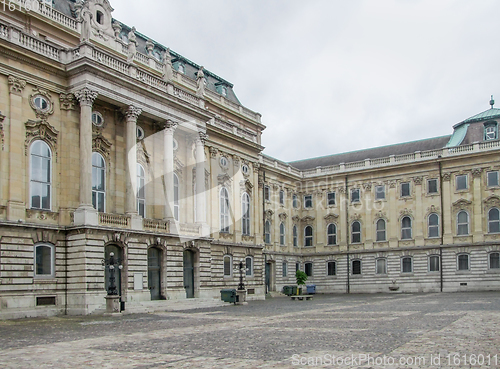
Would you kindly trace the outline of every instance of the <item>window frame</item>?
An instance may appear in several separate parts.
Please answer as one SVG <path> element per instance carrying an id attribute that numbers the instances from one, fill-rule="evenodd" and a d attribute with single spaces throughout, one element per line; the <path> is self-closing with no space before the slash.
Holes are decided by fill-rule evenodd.
<path id="1" fill-rule="evenodd" d="M 487 179 L 487 187 L 491 188 L 498 187 L 499 187 L 499 171 L 489 171 L 486 173 Z M 496 176 L 496 184 L 491 184 L 490 178 L 490 174 L 495 174 Z"/>
<path id="2" fill-rule="evenodd" d="M 248 254 L 245 258 L 245 264 L 244 262 L 245 268 L 245 276 L 248 277 L 253 277 L 254 275 L 254 260 L 253 256 L 249 255 Z M 250 269 L 248 266 L 248 261 L 250 261 Z"/>
<path id="3" fill-rule="evenodd" d="M 405 181 L 407 182 L 401 182 L 400 185 L 400 197 L 402 198 L 406 198 L 411 197 L 411 185 L 409 181 Z M 407 191 L 405 191 L 405 187 L 407 186 Z M 407 192 L 407 194 L 404 193 Z"/>
<path id="4" fill-rule="evenodd" d="M 337 245 L 337 225 L 334 223 L 329 223 L 327 226 L 327 245 L 329 246 L 333 245 Z M 331 232 L 330 227 L 333 226 L 333 232 Z M 333 237 L 333 242 L 331 242 L 331 238 Z"/>
<path id="5" fill-rule="evenodd" d="M 351 189 L 351 203 L 360 203 L 360 189 L 358 188 L 353 188 L 355 189 Z M 357 194 L 356 196 L 353 194 Z"/>
<path id="6" fill-rule="evenodd" d="M 438 255 L 429 255 L 428 258 L 428 272 L 432 273 L 436 273 L 440 272 L 441 267 L 440 264 L 440 256 Z M 433 259 L 436 258 L 437 260 L 437 270 L 432 270 L 433 262 L 432 264 L 432 259 Z"/>
<path id="7" fill-rule="evenodd" d="M 230 233 L 230 201 L 229 192 L 226 187 L 221 187 L 219 194 L 219 209 L 220 229 L 220 233 Z M 227 196 L 223 196 L 223 194 L 226 195 Z"/>
<path id="8" fill-rule="evenodd" d="M 288 263 L 285 261 L 283 261 L 282 264 L 282 277 L 284 278 L 288 277 Z"/>
<path id="9" fill-rule="evenodd" d="M 401 273 L 406 274 L 414 273 L 413 272 L 413 257 L 411 256 L 406 255 L 402 257 L 401 258 Z M 409 262 L 409 270 L 405 270 L 405 266 L 408 267 L 408 264 L 405 265 L 405 261 Z"/>
<path id="10" fill-rule="evenodd" d="M 458 254 L 457 255 L 457 271 L 466 272 L 471 270 L 471 266 L 470 264 L 471 260 L 470 259 L 470 255 L 467 253 L 460 253 Z M 467 269 L 461 269 L 460 260 L 461 256 L 462 257 L 465 256 L 467 257 Z"/>
<path id="11" fill-rule="evenodd" d="M 29 176 L 29 193 L 30 209 L 42 210 L 47 211 L 51 211 L 52 207 L 53 197 L 52 195 L 53 191 L 52 185 L 53 181 L 53 155 L 52 150 L 48 144 L 42 140 L 38 139 L 33 141 L 30 145 L 30 152 L 29 163 L 30 167 Z M 44 172 L 43 177 L 48 177 L 49 182 L 45 182 L 40 180 L 35 180 L 33 163 L 34 159 L 34 155 L 42 161 L 42 166 L 40 169 L 40 173 L 43 169 L 43 164 L 44 160 L 48 161 L 48 169 L 49 173 Z M 47 149 L 49 153 L 49 157 L 37 155 L 33 153 L 34 145 L 42 144 Z M 34 207 L 33 202 L 34 188 L 36 184 L 40 191 L 40 207 Z M 44 185 L 48 187 L 48 207 L 43 207 L 43 189 Z"/>
<path id="12" fill-rule="evenodd" d="M 337 269 L 336 264 L 337 264 L 335 260 L 328 260 L 326 263 L 326 274 L 328 277 L 332 277 L 336 276 Z M 333 265 L 333 274 L 331 273 L 330 272 L 330 265 Z"/>
<path id="13" fill-rule="evenodd" d="M 271 191 L 270 186 L 266 185 L 264 187 L 264 200 L 270 202 L 271 195 Z"/>
<path id="14" fill-rule="evenodd" d="M 470 234 L 470 218 L 469 213 L 465 210 L 459 210 L 456 217 L 456 224 L 457 224 L 456 228 L 456 232 L 457 236 L 469 236 Z M 466 220 L 468 220 L 464 223 L 460 223 L 459 218 L 461 213 L 464 213 L 466 216 Z M 466 226 L 467 228 L 467 232 L 465 233 L 461 233 L 459 232 L 460 228 L 460 226 Z"/>
<path id="15" fill-rule="evenodd" d="M 271 237 L 271 224 L 270 220 L 266 220 L 264 226 L 264 243 L 269 245 L 269 243 L 270 245 L 272 240 Z"/>
<path id="16" fill-rule="evenodd" d="M 469 189 L 468 176 L 467 174 L 461 174 L 455 176 L 455 189 L 457 192 L 460 191 L 466 191 Z M 459 179 L 462 179 L 460 178 L 465 178 L 465 187 L 463 188 L 459 188 Z"/>
<path id="17" fill-rule="evenodd" d="M 413 239 L 412 224 L 412 218 L 409 216 L 405 216 L 401 218 L 400 226 L 401 224 L 401 240 L 411 240 Z M 405 218 L 409 220 L 409 226 L 404 226 L 403 222 L 404 222 Z M 405 231 L 409 232 L 409 237 L 407 234 L 405 237 Z"/>
<path id="18" fill-rule="evenodd" d="M 224 278 L 231 278 L 233 275 L 233 256 L 230 254 L 225 254 L 223 257 L 223 274 Z M 229 260 L 229 274 L 226 274 L 226 258 L 230 259 Z"/>
<path id="19" fill-rule="evenodd" d="M 304 247 L 313 247 L 314 245 L 314 230 L 312 226 L 310 225 L 306 225 L 304 228 Z M 310 234 L 309 236 L 307 230 L 310 229 Z"/>
<path id="20" fill-rule="evenodd" d="M 375 263 L 375 274 L 378 275 L 387 275 L 387 258 L 383 257 L 378 257 L 380 258 L 376 258 Z M 383 267 L 383 271 L 381 273 L 379 270 L 379 263 L 382 263 Z"/>
<path id="21" fill-rule="evenodd" d="M 281 206 L 284 206 L 285 204 L 285 199 L 284 190 L 280 190 L 279 193 L 279 202 Z"/>
<path id="22" fill-rule="evenodd" d="M 375 200 L 378 201 L 386 200 L 386 196 L 385 185 L 376 185 L 374 189 L 375 193 Z M 383 191 L 379 191 L 380 187 L 382 190 Z M 382 195 L 380 198 L 379 195 L 382 194 Z"/>
<path id="23" fill-rule="evenodd" d="M 293 194 L 292 197 L 292 206 L 294 209 L 298 209 L 299 207 L 298 201 L 298 197 L 297 194 Z"/>
<path id="24" fill-rule="evenodd" d="M 335 206 L 336 204 L 336 192 L 334 191 L 332 191 L 327 193 L 327 206 Z"/>
<path id="25" fill-rule="evenodd" d="M 173 172 L 173 179 L 174 183 L 173 184 L 174 190 L 173 203 L 174 207 L 173 212 L 174 220 L 178 222 L 180 221 L 180 205 L 179 201 L 180 197 L 180 180 L 177 174 Z"/>
<path id="26" fill-rule="evenodd" d="M 285 222 L 280 222 L 279 228 L 280 232 L 280 239 L 279 237 L 280 242 L 280 246 L 285 246 L 285 237 L 286 227 L 284 223 Z"/>
<path id="27" fill-rule="evenodd" d="M 386 242 L 387 240 L 387 228 L 386 224 L 387 224 L 386 220 L 382 218 L 380 218 L 376 221 L 375 225 L 376 233 L 376 242 Z M 383 222 L 383 229 L 379 229 L 379 222 Z M 379 234 L 382 233 L 383 231 L 383 240 L 381 236 L 379 240 Z"/>
<path id="28" fill-rule="evenodd" d="M 488 253 L 488 269 L 491 270 L 499 270 L 500 272 L 500 251 L 492 251 Z M 493 255 L 496 254 L 498 260 L 496 261 L 497 265 L 496 267 L 492 267 L 492 255 Z"/>
<path id="29" fill-rule="evenodd" d="M 242 235 L 249 236 L 251 235 L 251 204 L 250 195 L 246 192 L 245 191 L 242 195 L 241 199 L 242 213 Z"/>
<path id="30" fill-rule="evenodd" d="M 308 261 L 304 263 L 304 271 L 308 277 L 313 277 L 314 273 L 313 271 L 314 269 L 313 263 L 312 261 Z"/>
<path id="31" fill-rule="evenodd" d="M 293 247 L 298 247 L 298 229 L 297 225 L 294 224 L 293 228 L 292 229 L 292 233 Z"/>
<path id="32" fill-rule="evenodd" d="M 138 215 L 144 217 L 142 218 L 146 218 L 146 192 L 145 188 L 146 182 L 146 173 L 144 167 L 139 163 L 137 163 L 137 194 L 136 198 L 137 202 L 137 211 Z M 141 214 L 140 208 L 141 203 L 143 206 L 143 213 Z M 141 173 L 141 169 L 142 171 L 142 176 Z M 141 193 L 141 189 L 142 191 L 142 196 Z"/>
<path id="33" fill-rule="evenodd" d="M 107 183 L 106 185 L 107 179 L 107 164 L 103 156 L 99 152 L 93 151 L 91 156 L 98 155 L 102 160 L 103 166 L 101 167 L 95 166 L 93 162 L 93 157 L 92 160 L 92 177 L 91 181 L 92 189 L 92 197 L 93 207 L 99 212 L 100 207 L 99 206 L 100 203 L 98 194 L 102 194 L 103 196 L 102 212 L 105 213 L 106 211 L 106 206 L 107 198 L 106 193 Z M 103 183 L 104 190 L 94 190 L 94 168 L 96 169 L 96 173 L 102 171 L 104 176 Z M 94 205 L 94 192 L 95 196 L 96 203 Z"/>
<path id="34" fill-rule="evenodd" d="M 493 207 L 489 209 L 487 215 L 487 226 L 488 234 L 496 234 L 500 233 L 500 209 L 497 208 L 497 207 Z M 494 209 L 496 211 L 498 215 L 497 217 L 498 219 L 491 220 L 491 213 Z M 495 231 L 491 231 L 491 227 L 492 223 L 496 223 L 498 225 L 496 226 L 497 230 Z"/>
<path id="35" fill-rule="evenodd" d="M 428 238 L 439 238 L 440 236 L 440 222 L 439 215 L 436 213 L 430 213 L 427 218 L 428 234 Z M 437 223 L 435 224 L 431 224 L 431 217 L 433 217 L 434 215 L 437 219 Z M 436 230 L 437 235 L 431 235 L 431 227 Z"/>
<path id="36" fill-rule="evenodd" d="M 430 195 L 439 194 L 438 178 L 432 178 L 431 179 L 427 179 L 427 194 Z M 436 190 L 433 192 L 430 191 L 431 187 L 430 183 L 432 182 L 435 182 L 435 186 Z"/>
<path id="37" fill-rule="evenodd" d="M 35 243 L 33 250 L 33 279 L 50 279 L 55 278 L 55 245 L 45 242 Z M 37 251 L 37 249 L 42 247 L 50 249 L 50 273 L 40 274 L 38 272 Z"/>
<path id="38" fill-rule="evenodd" d="M 485 122 L 483 128 L 484 126 L 483 131 L 484 132 L 483 137 L 484 141 L 490 141 L 498 139 L 498 126 L 496 122 Z M 489 128 L 493 128 L 493 137 L 489 138 L 488 135 L 491 132 L 487 132 Z"/>
<path id="39" fill-rule="evenodd" d="M 361 230 L 361 223 L 358 221 L 356 220 L 351 223 L 350 231 L 351 229 L 351 243 L 355 244 L 359 244 L 362 243 Z M 356 222 L 359 226 L 359 231 L 354 231 L 354 224 L 356 224 Z M 354 234 L 359 235 L 359 240 L 357 241 L 354 240 Z"/>
<path id="40" fill-rule="evenodd" d="M 362 275 L 362 260 L 360 259 L 355 259 L 351 260 L 351 275 Z M 357 267 L 356 270 L 358 270 L 358 272 L 355 273 L 355 268 L 354 269 L 355 262 L 358 266 L 359 264 L 359 271 Z"/>
<path id="41" fill-rule="evenodd" d="M 304 208 L 307 209 L 312 209 L 313 207 L 313 199 L 312 194 L 307 194 L 309 195 L 304 195 Z"/>

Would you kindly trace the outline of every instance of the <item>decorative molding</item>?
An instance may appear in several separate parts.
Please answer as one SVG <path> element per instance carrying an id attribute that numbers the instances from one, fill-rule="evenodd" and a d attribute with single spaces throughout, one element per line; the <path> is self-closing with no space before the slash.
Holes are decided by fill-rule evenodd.
<path id="1" fill-rule="evenodd" d="M 233 158 L 233 163 L 235 167 L 239 167 L 240 163 L 240 157 L 236 155 L 234 155 Z"/>
<path id="2" fill-rule="evenodd" d="M 481 177 L 483 170 L 482 168 L 476 168 L 472 169 L 471 174 L 472 172 L 473 177 Z"/>
<path id="3" fill-rule="evenodd" d="M 327 214 L 324 218 L 327 224 L 328 224 L 335 221 L 339 218 L 339 215 L 331 213 L 329 214 Z"/>
<path id="4" fill-rule="evenodd" d="M 3 122 L 5 118 L 5 116 L 0 113 L 0 138 L 2 146 L 2 150 L 4 150 L 4 131 Z"/>
<path id="5" fill-rule="evenodd" d="M 372 187 L 372 183 L 370 182 L 365 182 L 367 183 L 363 183 L 362 185 L 365 191 L 370 191 Z"/>
<path id="6" fill-rule="evenodd" d="M 26 212 L 26 217 L 30 219 L 35 218 L 36 218 L 43 221 L 49 219 L 49 218 L 57 221 L 59 217 L 59 213 L 55 212 L 33 209 L 27 209 Z"/>
<path id="7" fill-rule="evenodd" d="M 178 126 L 179 125 L 175 122 L 169 119 L 165 122 L 164 123 L 164 129 L 167 130 L 171 130 L 173 132 L 175 131 Z"/>
<path id="8" fill-rule="evenodd" d="M 292 217 L 292 220 L 294 224 L 296 224 L 300 221 L 300 217 L 296 215 Z"/>
<path id="9" fill-rule="evenodd" d="M 33 141 L 38 139 L 42 140 L 48 144 L 51 148 L 53 152 L 56 159 L 57 159 L 57 140 L 59 132 L 46 121 L 45 120 L 35 121 L 29 120 L 25 124 L 26 128 L 25 155 L 27 156 L 29 151 L 28 149 L 30 145 Z"/>
<path id="10" fill-rule="evenodd" d="M 303 223 L 308 223 L 306 224 L 312 223 L 315 219 L 315 217 L 308 215 L 301 219 L 302 224 Z"/>
<path id="11" fill-rule="evenodd" d="M 446 172 L 448 173 L 443 173 L 442 175 L 443 181 L 450 181 L 451 179 L 451 173 L 450 173 Z"/>
<path id="12" fill-rule="evenodd" d="M 355 213 L 350 216 L 350 220 L 351 222 L 356 221 L 360 221 L 362 219 L 362 215 L 358 213 Z"/>
<path id="13" fill-rule="evenodd" d="M 150 160 L 151 156 L 148 152 L 145 145 L 144 140 L 142 140 L 136 145 L 137 149 L 137 159 L 144 162 L 145 163 L 150 164 Z"/>
<path id="14" fill-rule="evenodd" d="M 383 219 L 387 222 L 388 222 L 387 218 L 387 214 L 384 212 L 380 211 L 376 213 L 374 219 L 375 223 L 378 219 Z"/>
<path id="15" fill-rule="evenodd" d="M 462 198 L 453 203 L 452 206 L 454 210 L 454 211 L 463 210 L 461 209 L 471 210 L 472 206 L 472 202 Z"/>
<path id="16" fill-rule="evenodd" d="M 219 232 L 219 237 L 225 239 L 231 239 L 235 236 L 231 233 L 221 232 Z"/>
<path id="17" fill-rule="evenodd" d="M 280 213 L 278 216 L 281 222 L 285 222 L 287 218 L 287 214 L 283 212 L 284 213 Z"/>
<path id="18" fill-rule="evenodd" d="M 98 134 L 93 135 L 92 145 L 93 151 L 96 151 L 103 155 L 106 159 L 108 158 L 111 150 L 112 143 L 104 137 L 101 133 L 96 133 Z"/>
<path id="19" fill-rule="evenodd" d="M 410 209 L 406 208 L 400 211 L 400 218 L 402 218 L 406 216 L 408 216 L 412 218 L 413 218 L 413 211 Z"/>
<path id="20" fill-rule="evenodd" d="M 136 121 L 141 114 L 143 109 L 139 108 L 138 108 L 132 105 L 131 105 L 127 108 L 122 110 L 122 112 L 128 122 L 129 120 Z M 175 126 L 177 125 L 174 122 Z"/>
<path id="21" fill-rule="evenodd" d="M 413 181 L 416 185 L 420 185 L 422 184 L 423 178 L 422 176 L 415 176 L 417 177 L 413 177 Z"/>
<path id="22" fill-rule="evenodd" d="M 241 193 L 246 192 L 251 195 L 254 187 L 252 183 L 247 179 L 245 180 L 240 181 L 240 187 Z"/>
<path id="23" fill-rule="evenodd" d="M 198 140 L 201 141 L 202 144 L 205 145 L 207 140 L 208 140 L 209 136 L 205 131 L 201 131 L 197 134 L 199 134 L 199 136 Z"/>
<path id="24" fill-rule="evenodd" d="M 428 209 L 427 207 L 427 215 L 432 214 L 430 213 L 435 213 L 440 214 L 440 207 L 436 207 L 435 205 L 431 205 Z"/>
<path id="25" fill-rule="evenodd" d="M 54 105 L 51 97 L 49 93 L 45 90 L 38 87 L 35 87 L 29 97 L 29 103 L 31 107 L 35 112 L 37 119 L 47 120 L 48 116 L 53 114 L 54 110 Z M 49 106 L 45 109 L 39 109 L 35 104 L 35 98 L 38 96 L 43 96 L 47 101 Z"/>
<path id="26" fill-rule="evenodd" d="M 272 223 L 272 218 L 274 214 L 274 211 L 273 211 L 269 209 L 265 211 L 265 219 L 271 221 Z"/>
<path id="27" fill-rule="evenodd" d="M 500 208 L 500 197 L 499 197 L 496 195 L 491 195 L 483 201 L 485 205 L 484 207 L 485 213 L 492 207 L 496 207 Z"/>
<path id="28" fill-rule="evenodd" d="M 10 87 L 10 93 L 21 95 L 27 83 L 26 81 L 15 77 L 11 75 L 11 76 L 8 77 L 8 83 Z"/>
<path id="29" fill-rule="evenodd" d="M 250 242 L 254 241 L 255 237 L 254 236 L 246 235 L 242 235 L 242 240 L 246 242 Z"/>
<path id="30" fill-rule="evenodd" d="M 390 189 L 391 188 L 396 188 L 397 184 L 397 181 L 395 180 L 391 180 L 387 182 L 387 183 Z"/>
<path id="31" fill-rule="evenodd" d="M 90 89 L 86 87 L 80 90 L 79 90 L 74 93 L 75 98 L 78 100 L 80 105 L 83 106 L 92 106 L 97 97 L 98 97 L 99 93 Z"/>
<path id="32" fill-rule="evenodd" d="M 66 94 L 67 93 L 61 93 L 59 97 L 60 105 L 60 109 L 63 110 L 75 110 L 77 101 L 74 95 L 75 94 L 70 93 Z"/>
<path id="33" fill-rule="evenodd" d="M 212 146 L 209 149 L 210 154 L 212 158 L 216 158 L 218 153 L 218 149 Z"/>

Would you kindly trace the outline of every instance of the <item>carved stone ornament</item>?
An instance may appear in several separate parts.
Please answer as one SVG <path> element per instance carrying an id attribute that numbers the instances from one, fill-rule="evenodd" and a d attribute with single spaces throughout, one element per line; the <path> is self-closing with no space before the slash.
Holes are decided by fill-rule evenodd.
<path id="1" fill-rule="evenodd" d="M 413 213 L 411 209 L 406 208 L 401 211 L 400 212 L 400 217 L 408 216 L 413 217 Z"/>
<path id="2" fill-rule="evenodd" d="M 284 222 L 287 218 L 287 214 L 283 212 L 284 213 L 280 213 L 279 216 L 278 214 L 280 221 Z"/>
<path id="3" fill-rule="evenodd" d="M 442 176 L 443 180 L 446 181 L 450 181 L 451 179 L 451 173 L 443 173 Z"/>
<path id="4" fill-rule="evenodd" d="M 272 218 L 274 214 L 274 211 L 273 211 L 269 209 L 265 211 L 265 219 L 271 221 L 272 221 Z"/>
<path id="5" fill-rule="evenodd" d="M 47 91 L 37 87 L 35 87 L 29 98 L 29 102 L 31 107 L 35 112 L 37 119 L 47 120 L 48 116 L 53 114 L 54 110 L 54 106 L 50 95 Z M 40 108 L 36 102 L 40 97 L 44 99 L 47 105 L 45 108 Z"/>
<path id="6" fill-rule="evenodd" d="M 67 93 L 61 93 L 59 97 L 60 103 L 60 109 L 63 110 L 75 110 L 77 101 L 74 95 L 71 93 L 65 94 Z"/>
<path id="7" fill-rule="evenodd" d="M 13 76 L 9 76 L 8 78 L 8 82 L 10 87 L 10 93 L 21 95 L 23 91 L 27 84 L 25 80 L 20 79 Z"/>
<path id="8" fill-rule="evenodd" d="M 327 224 L 328 224 L 335 221 L 339 218 L 339 215 L 331 213 L 329 214 L 327 214 L 324 218 Z"/>
<path id="9" fill-rule="evenodd" d="M 388 181 L 388 184 L 390 188 L 396 188 L 397 184 L 397 181 L 396 180 L 395 180 Z"/>
<path id="10" fill-rule="evenodd" d="M 500 208 L 500 197 L 499 197 L 496 195 L 492 195 L 487 198 L 484 201 L 485 207 L 484 205 L 485 214 L 490 208 L 495 207 Z"/>
<path id="11" fill-rule="evenodd" d="M 53 220 L 58 220 L 59 216 L 59 213 L 55 212 L 45 211 L 41 210 L 27 209 L 26 212 L 26 216 L 31 219 L 36 218 L 43 221 L 49 219 L 49 218 Z"/>
<path id="12" fill-rule="evenodd" d="M 247 179 L 245 180 L 240 181 L 240 189 L 242 193 L 245 192 L 246 192 L 249 194 L 251 194 L 253 190 L 253 184 Z"/>
<path id="13" fill-rule="evenodd" d="M 210 153 L 212 158 L 216 158 L 218 153 L 218 149 L 214 147 L 210 147 L 209 150 Z"/>
<path id="14" fill-rule="evenodd" d="M 233 163 L 235 167 L 239 167 L 240 163 L 240 157 L 236 155 L 234 155 L 233 158 Z"/>
<path id="15" fill-rule="evenodd" d="M 182 176 L 183 170 L 185 166 L 180 159 L 176 156 L 174 156 L 174 164 L 175 170 L 174 168 L 175 174 L 176 172 L 178 176 Z"/>
<path id="16" fill-rule="evenodd" d="M 218 185 L 223 186 L 230 187 L 231 185 L 231 177 L 226 173 L 218 175 L 217 179 L 218 181 Z"/>
<path id="17" fill-rule="evenodd" d="M 454 211 L 461 210 L 463 209 L 470 210 L 472 206 L 472 202 L 462 198 L 453 203 L 453 207 Z"/>
<path id="18" fill-rule="evenodd" d="M 367 183 L 363 183 L 363 187 L 365 191 L 370 191 L 372 187 L 372 183 L 370 182 L 365 182 Z"/>
<path id="19" fill-rule="evenodd" d="M 472 171 L 473 178 L 474 177 L 481 177 L 483 170 L 482 168 L 474 168 Z"/>
<path id="20" fill-rule="evenodd" d="M 38 139 L 42 140 L 48 144 L 53 152 L 56 159 L 57 159 L 57 138 L 59 132 L 46 121 L 44 120 L 38 121 L 34 121 L 30 120 L 25 124 L 26 128 L 25 153 L 25 155 L 28 155 L 30 145 L 33 141 Z"/>
<path id="21" fill-rule="evenodd" d="M 352 214 L 350 218 L 351 222 L 354 221 L 358 221 L 362 219 L 362 218 L 361 214 L 357 213 L 353 213 L 355 214 Z"/>
<path id="22" fill-rule="evenodd" d="M 293 223 L 297 224 L 300 220 L 299 216 L 296 215 L 292 217 L 292 219 Z"/>
<path id="23" fill-rule="evenodd" d="M 136 145 L 137 149 L 137 157 L 138 161 L 141 161 L 145 163 L 150 164 L 150 159 L 151 155 L 148 152 L 145 145 L 144 140 L 142 140 Z"/>
<path id="24" fill-rule="evenodd" d="M 0 113 L 0 138 L 2 145 L 2 151 L 4 148 L 4 131 L 3 122 L 5 118 L 5 116 Z"/>
<path id="25" fill-rule="evenodd" d="M 386 220 L 387 222 L 387 217 L 385 212 L 380 211 L 376 213 L 374 219 L 376 221 L 381 218 Z"/>
<path id="26" fill-rule="evenodd" d="M 422 183 L 423 177 L 421 176 L 416 176 L 418 177 L 413 177 L 413 180 L 416 185 L 421 185 Z"/>
<path id="27" fill-rule="evenodd" d="M 345 187 L 343 186 L 339 186 L 338 188 L 337 186 L 337 191 L 341 194 L 345 194 Z"/>
<path id="28" fill-rule="evenodd" d="M 108 158 L 110 153 L 112 143 L 108 140 L 100 133 L 93 135 L 92 145 L 93 149 L 93 151 L 99 152 L 104 158 Z"/>
<path id="29" fill-rule="evenodd" d="M 203 145 L 205 145 L 207 140 L 208 140 L 209 137 L 207 133 L 203 131 L 200 131 L 199 134 L 199 139 Z"/>
<path id="30" fill-rule="evenodd" d="M 80 90 L 79 90 L 74 93 L 75 98 L 78 100 L 81 106 L 92 106 L 95 100 L 98 96 L 98 92 L 92 90 L 86 87 Z"/>
<path id="31" fill-rule="evenodd" d="M 257 171 L 260 169 L 261 165 L 259 162 L 256 162 L 252 163 L 254 170 L 258 170 Z"/>
<path id="32" fill-rule="evenodd" d="M 169 119 L 164 124 L 164 129 L 169 130 L 171 130 L 173 132 L 175 131 L 178 126 L 179 125 L 175 122 Z"/>
<path id="33" fill-rule="evenodd" d="M 427 207 L 427 214 L 436 213 L 440 213 L 440 207 L 436 207 L 435 205 L 431 205 L 428 209 Z"/>
<path id="34" fill-rule="evenodd" d="M 309 224 L 312 223 L 315 219 L 315 217 L 308 215 L 301 219 L 302 224 L 303 223 Z"/>
<path id="35" fill-rule="evenodd" d="M 122 111 L 123 115 L 125 116 L 127 121 L 131 120 L 133 121 L 137 121 L 138 118 L 141 114 L 143 109 L 135 107 L 131 105 L 132 106 L 130 106 Z"/>

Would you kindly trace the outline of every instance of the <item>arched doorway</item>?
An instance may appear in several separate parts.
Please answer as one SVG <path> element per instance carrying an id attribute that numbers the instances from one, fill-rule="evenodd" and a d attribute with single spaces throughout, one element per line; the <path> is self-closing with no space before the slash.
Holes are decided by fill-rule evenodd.
<path id="1" fill-rule="evenodd" d="M 194 280 L 195 256 L 195 252 L 192 250 L 184 250 L 183 257 L 184 282 L 184 287 L 186 291 L 186 298 L 194 298 L 195 281 Z"/>
<path id="2" fill-rule="evenodd" d="M 148 249 L 148 286 L 151 296 L 151 300 L 161 300 L 161 268 L 162 252 L 159 248 L 152 247 Z"/>
<path id="3" fill-rule="evenodd" d="M 123 253 L 121 248 L 115 245 L 107 245 L 105 248 L 105 260 L 109 260 L 110 256 L 110 252 L 114 254 L 115 260 L 117 260 L 118 264 L 123 265 Z M 114 268 L 114 273 L 116 289 L 119 296 L 122 296 L 121 283 L 121 268 Z M 110 272 L 109 265 L 105 265 L 105 288 L 107 292 L 110 284 Z"/>

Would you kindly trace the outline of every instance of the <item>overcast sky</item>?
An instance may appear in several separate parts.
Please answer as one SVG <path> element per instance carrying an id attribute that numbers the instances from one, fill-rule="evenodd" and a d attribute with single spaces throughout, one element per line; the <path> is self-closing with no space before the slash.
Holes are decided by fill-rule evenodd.
<path id="1" fill-rule="evenodd" d="M 234 90 L 243 105 L 262 114 L 266 129 L 263 135 L 264 153 L 282 160 L 289 161 L 378 146 L 451 134 L 453 125 L 489 108 L 490 94 L 496 95 L 500 108 L 500 57 L 498 12 L 500 4 L 493 0 L 421 0 L 204 0 L 111 0 L 115 18 L 168 47 L 234 84 Z"/>

